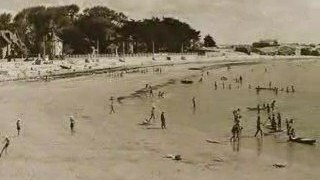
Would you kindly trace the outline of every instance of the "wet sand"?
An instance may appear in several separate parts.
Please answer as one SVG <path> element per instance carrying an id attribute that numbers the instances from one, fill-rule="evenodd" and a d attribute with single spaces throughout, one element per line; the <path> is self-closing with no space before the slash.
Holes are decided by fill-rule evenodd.
<path id="1" fill-rule="evenodd" d="M 204 75 L 204 83 L 198 83 L 201 72 L 187 70 L 191 67 L 202 67 L 203 65 L 188 64 L 163 68 L 162 74 L 152 72 L 152 67 L 147 74 L 139 73 L 125 74 L 123 78 L 112 78 L 107 74 L 57 80 L 49 82 L 9 82 L 2 84 L 0 88 L 1 109 L 0 134 L 11 136 L 11 143 L 7 154 L 0 159 L 0 179 L 145 179 L 239 179 L 315 179 L 319 176 L 318 165 L 320 152 L 318 147 L 287 143 L 283 137 L 269 136 L 261 140 L 251 137 L 254 132 L 255 114 L 244 110 L 245 107 L 276 98 L 270 93 L 261 93 L 258 97 L 253 90 L 247 89 L 247 83 L 251 82 L 253 87 L 259 84 L 264 85 L 270 80 L 283 84 L 295 82 L 297 93 L 293 95 L 279 93 L 279 106 L 284 113 L 299 119 L 311 109 L 307 124 L 297 120 L 297 129 L 300 134 L 319 138 L 319 125 L 314 123 L 319 114 L 317 110 L 319 97 L 314 95 L 320 91 L 319 86 L 313 86 L 318 81 L 315 74 L 320 67 L 318 62 L 306 61 L 306 63 L 284 62 L 247 66 L 232 67 L 230 72 L 226 68 L 210 70 L 209 76 Z M 144 87 L 147 82 L 153 86 L 166 83 L 175 79 L 176 84 L 168 84 L 158 89 L 167 92 L 165 99 L 158 99 L 156 90 L 154 99 L 145 97 L 124 99 L 122 104 L 115 103 L 115 114 L 109 115 L 110 97 L 128 96 Z M 228 141 L 232 124 L 232 110 L 237 107 L 243 108 L 244 124 L 244 137 L 239 144 L 232 145 Z M 240 74 L 244 76 L 245 81 L 242 88 L 220 90 L 221 85 L 216 92 L 213 87 L 214 81 L 219 81 L 221 76 L 234 77 Z M 156 107 L 156 124 L 148 128 L 137 125 L 149 116 L 152 105 Z M 160 111 L 166 111 L 168 130 L 161 130 L 159 121 Z M 75 134 L 71 136 L 69 128 L 69 115 L 74 115 L 76 121 Z M 22 118 L 22 135 L 16 138 L 15 123 L 17 118 Z M 163 157 L 168 154 L 182 154 L 182 161 L 176 161 Z M 196 82 L 192 85 L 183 85 L 178 81 L 189 76 Z M 197 96 L 197 111 L 192 112 L 191 96 Z M 284 168 L 273 168 L 273 163 L 283 163 L 288 166 Z M 212 144 L 204 141 L 209 138 L 219 141 L 223 144 Z M 271 71 L 267 74 L 263 73 L 265 65 Z M 298 104 L 308 104 L 310 108 L 301 108 Z M 280 76 L 285 70 L 289 76 Z M 272 68 L 276 73 L 272 74 Z"/>

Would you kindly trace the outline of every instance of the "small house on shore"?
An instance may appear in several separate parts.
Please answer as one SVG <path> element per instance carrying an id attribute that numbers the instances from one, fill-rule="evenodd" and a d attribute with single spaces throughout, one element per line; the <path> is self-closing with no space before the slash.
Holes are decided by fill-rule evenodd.
<path id="1" fill-rule="evenodd" d="M 57 57 L 61 57 L 63 54 L 63 42 L 61 38 L 57 36 L 57 35 L 52 29 L 52 31 L 48 33 L 47 40 L 47 42 L 49 46 L 50 59 L 53 59 Z"/>

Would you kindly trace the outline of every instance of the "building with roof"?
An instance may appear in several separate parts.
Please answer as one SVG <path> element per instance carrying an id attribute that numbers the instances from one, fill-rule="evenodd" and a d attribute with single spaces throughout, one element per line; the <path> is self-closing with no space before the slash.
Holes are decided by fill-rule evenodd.
<path id="1" fill-rule="evenodd" d="M 63 54 L 63 40 L 59 37 L 58 37 L 56 33 L 52 30 L 52 31 L 48 33 L 47 38 L 47 42 L 49 50 L 49 53 L 50 59 L 53 59 L 57 57 L 61 57 Z"/>

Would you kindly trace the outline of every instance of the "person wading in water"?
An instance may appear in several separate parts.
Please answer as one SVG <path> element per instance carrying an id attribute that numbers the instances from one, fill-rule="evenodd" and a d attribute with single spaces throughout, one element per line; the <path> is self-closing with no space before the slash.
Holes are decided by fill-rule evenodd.
<path id="1" fill-rule="evenodd" d="M 164 116 L 164 112 L 162 112 L 161 115 L 161 127 L 162 129 L 166 129 L 166 120 Z"/>
<path id="2" fill-rule="evenodd" d="M 263 132 L 261 128 L 261 122 L 260 115 L 258 115 L 257 120 L 257 130 L 255 134 L 255 138 L 260 131 L 261 138 L 262 136 L 263 138 Z"/>

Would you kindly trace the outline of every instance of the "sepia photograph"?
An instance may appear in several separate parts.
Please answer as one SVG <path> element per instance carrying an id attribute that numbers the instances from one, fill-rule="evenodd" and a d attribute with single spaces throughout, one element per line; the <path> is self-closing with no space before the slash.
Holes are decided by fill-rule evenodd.
<path id="1" fill-rule="evenodd" d="M 320 19 L 320 0 L 314 0 L 18 0 L 0 0 L 0 180 L 218 180 L 320 180 Z"/>

